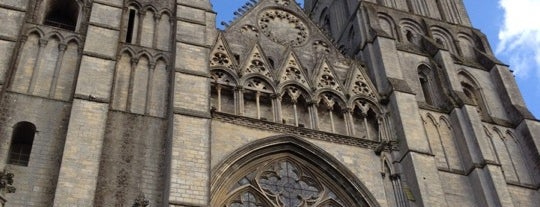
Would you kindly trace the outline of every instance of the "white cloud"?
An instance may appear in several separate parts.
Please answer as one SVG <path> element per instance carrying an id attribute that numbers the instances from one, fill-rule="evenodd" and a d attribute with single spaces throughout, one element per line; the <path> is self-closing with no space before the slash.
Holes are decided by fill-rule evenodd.
<path id="1" fill-rule="evenodd" d="M 510 64 L 515 73 L 518 77 L 525 78 L 529 77 L 536 78 L 540 78 L 540 0 L 500 0 L 499 3 L 500 7 L 504 10 L 504 21 L 499 34 L 500 43 L 497 47 L 496 53 L 510 58 Z"/>

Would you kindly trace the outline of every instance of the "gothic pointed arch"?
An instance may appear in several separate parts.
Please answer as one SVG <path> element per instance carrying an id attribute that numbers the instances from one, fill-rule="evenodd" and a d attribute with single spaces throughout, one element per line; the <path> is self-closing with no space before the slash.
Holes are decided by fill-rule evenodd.
<path id="1" fill-rule="evenodd" d="M 310 111 L 310 103 L 312 103 L 312 98 L 308 92 L 309 90 L 301 85 L 293 82 L 284 86 L 279 90 L 279 94 L 281 106 L 279 111 L 282 123 L 285 124 L 309 128 L 313 128 L 313 122 L 311 118 Z"/>
<path id="2" fill-rule="evenodd" d="M 239 200 L 234 198 L 239 192 L 256 192 L 251 199 L 243 199 L 247 202 L 257 203 L 256 198 L 261 199 L 273 206 L 301 206 L 298 204 L 307 204 L 304 206 L 314 206 L 321 207 L 336 203 L 342 206 L 375 207 L 379 206 L 373 196 L 356 176 L 336 159 L 320 148 L 300 138 L 292 136 L 275 136 L 253 142 L 237 150 L 212 170 L 211 191 L 212 196 L 210 206 L 232 206 L 226 204 L 231 200 Z"/>
<path id="3" fill-rule="evenodd" d="M 431 34 L 433 38 L 436 42 L 440 44 L 451 53 L 453 54 L 457 54 L 456 51 L 454 43 L 455 41 L 453 37 L 450 32 L 443 28 L 438 26 L 433 26 L 429 29 L 431 30 Z"/>
<path id="4" fill-rule="evenodd" d="M 238 63 L 236 62 L 232 52 L 230 50 L 226 40 L 225 39 L 222 33 L 219 33 L 214 46 L 210 55 L 210 67 L 213 68 L 219 67 L 234 70 L 237 68 Z"/>
<path id="5" fill-rule="evenodd" d="M 382 115 L 382 111 L 379 105 L 375 102 L 369 99 L 360 97 L 358 98 L 352 99 L 352 103 L 350 104 L 351 114 L 351 131 L 353 136 L 370 140 L 375 140 L 379 141 L 383 140 L 387 141 L 391 138 L 387 132 L 387 122 L 386 118 Z"/>
<path id="6" fill-rule="evenodd" d="M 342 94 L 337 93 L 330 89 L 322 89 L 317 93 L 316 98 L 316 102 L 318 125 L 318 130 L 334 133 L 346 135 L 350 134 L 347 124 L 346 119 L 346 115 L 347 107 L 344 100 L 346 100 L 340 95 Z"/>
<path id="7" fill-rule="evenodd" d="M 268 62 L 268 58 L 263 51 L 262 47 L 257 42 L 253 47 L 251 51 L 247 54 L 247 58 L 246 60 L 242 65 L 239 72 L 241 76 L 244 76 L 252 74 L 258 74 L 264 76 L 269 79 L 274 80 L 272 71 L 273 69 Z"/>
<path id="8" fill-rule="evenodd" d="M 338 77 L 335 72 L 332 66 L 326 58 L 324 58 L 318 65 L 313 77 L 313 82 L 315 90 L 318 91 L 328 89 L 338 92 L 340 95 L 343 91 L 343 87 L 337 77 Z"/>
<path id="9" fill-rule="evenodd" d="M 223 112 L 231 114 L 236 114 L 237 108 L 235 89 L 238 85 L 238 78 L 236 75 L 236 71 L 225 68 L 216 68 L 211 70 L 211 104 L 214 109 L 219 112 Z"/>
<path id="10" fill-rule="evenodd" d="M 413 44 L 418 44 L 416 41 L 417 37 L 425 34 L 423 27 L 417 22 L 411 19 L 402 19 L 399 24 L 400 29 L 404 39 Z"/>
<path id="11" fill-rule="evenodd" d="M 242 78 L 247 78 L 241 82 L 243 82 L 243 88 L 242 92 L 243 102 L 242 106 L 243 110 L 243 115 L 248 117 L 274 121 L 274 105 L 272 100 L 272 96 L 275 92 L 275 88 L 270 80 L 269 80 L 264 76 L 258 74 L 254 74 Z"/>
<path id="12" fill-rule="evenodd" d="M 307 75 L 299 60 L 297 56 L 293 51 L 289 49 L 289 51 L 283 63 L 278 72 L 279 84 L 281 86 L 291 83 L 296 83 L 306 88 L 311 88 L 307 78 Z"/>
<path id="13" fill-rule="evenodd" d="M 490 119 L 490 112 L 483 95 L 481 86 L 477 83 L 480 83 L 466 70 L 462 69 L 462 70 L 458 72 L 458 76 L 463 92 L 465 96 L 464 99 L 470 104 L 477 106 L 477 110 L 482 119 Z"/>
<path id="14" fill-rule="evenodd" d="M 353 65 L 349 71 L 345 85 L 346 87 L 346 93 L 350 95 L 352 100 L 359 98 L 364 98 L 377 103 L 380 98 L 375 87 L 368 77 L 368 76 L 364 69 L 359 66 Z"/>

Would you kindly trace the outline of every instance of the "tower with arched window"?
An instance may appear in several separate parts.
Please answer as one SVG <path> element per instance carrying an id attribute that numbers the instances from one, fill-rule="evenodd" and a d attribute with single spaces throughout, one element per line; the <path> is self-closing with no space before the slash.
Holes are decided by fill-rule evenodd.
<path id="1" fill-rule="evenodd" d="M 248 0 L 236 13 L 236 19 L 217 29 L 211 0 L 0 0 L 0 16 L 4 24 L 0 30 L 0 171 L 0 207 L 20 206 L 39 207 L 87 206 L 296 207 L 534 206 L 539 202 L 540 171 L 539 138 L 540 122 L 527 111 L 507 66 L 496 60 L 483 34 L 472 28 L 461 0 L 306 0 L 304 9 L 292 0 Z"/>

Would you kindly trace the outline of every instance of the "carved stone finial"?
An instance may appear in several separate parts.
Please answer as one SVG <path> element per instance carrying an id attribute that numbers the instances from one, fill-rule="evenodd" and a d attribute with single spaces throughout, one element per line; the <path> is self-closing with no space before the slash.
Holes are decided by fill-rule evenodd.
<path id="1" fill-rule="evenodd" d="M 6 172 L 2 172 L 0 175 L 0 192 L 10 193 L 14 193 L 16 192 L 16 188 L 13 185 L 13 180 L 14 174 L 12 173 Z"/>
<path id="2" fill-rule="evenodd" d="M 134 202 L 133 207 L 145 207 L 149 206 L 149 200 L 145 198 L 145 197 L 144 193 L 141 192 L 137 197 Z"/>

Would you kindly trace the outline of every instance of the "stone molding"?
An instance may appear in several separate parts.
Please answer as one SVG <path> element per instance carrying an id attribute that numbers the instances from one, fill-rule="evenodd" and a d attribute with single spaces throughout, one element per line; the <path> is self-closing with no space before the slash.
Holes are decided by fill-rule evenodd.
<path id="1" fill-rule="evenodd" d="M 247 127 L 264 130 L 276 132 L 284 134 L 289 134 L 312 139 L 353 146 L 375 150 L 380 150 L 381 146 L 383 146 L 383 151 L 394 151 L 398 150 L 398 144 L 394 140 L 386 144 L 381 142 L 354 137 L 330 133 L 311 129 L 292 126 L 246 117 L 213 111 L 212 114 L 212 119 L 223 122 Z"/>

